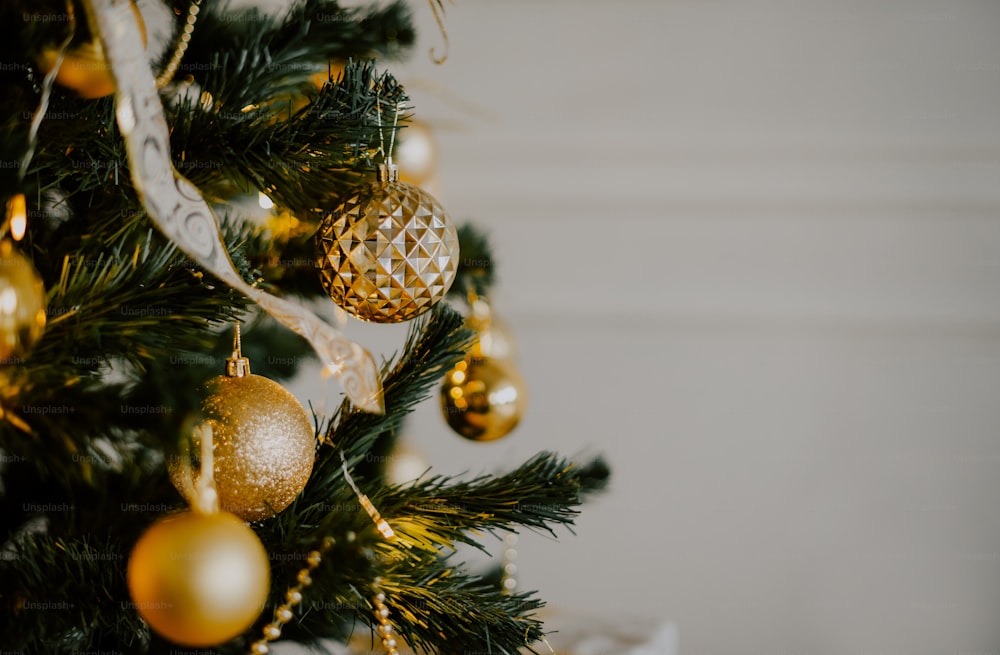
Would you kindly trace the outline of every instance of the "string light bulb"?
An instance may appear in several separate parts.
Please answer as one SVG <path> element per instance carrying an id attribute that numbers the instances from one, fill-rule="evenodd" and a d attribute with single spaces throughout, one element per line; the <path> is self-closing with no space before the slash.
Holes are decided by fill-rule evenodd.
<path id="1" fill-rule="evenodd" d="M 8 218 L 11 237 L 16 241 L 20 241 L 24 236 L 26 231 L 27 217 L 25 196 L 19 192 L 8 201 Z"/>

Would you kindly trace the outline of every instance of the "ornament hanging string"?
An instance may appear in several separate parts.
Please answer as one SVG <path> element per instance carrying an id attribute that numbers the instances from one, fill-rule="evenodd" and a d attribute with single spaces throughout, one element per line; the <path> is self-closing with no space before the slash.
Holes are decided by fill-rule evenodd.
<path id="1" fill-rule="evenodd" d="M 67 49 L 72 40 L 75 33 L 76 25 L 75 14 L 72 2 L 68 2 L 66 12 L 69 29 L 66 38 L 60 43 L 56 60 L 52 68 L 43 79 L 41 90 L 41 95 L 38 106 L 32 117 L 28 135 L 28 143 L 27 148 L 22 158 L 18 172 L 18 183 L 22 182 L 37 145 L 37 134 L 43 118 L 47 111 L 55 79 L 64 60 Z"/>
<path id="2" fill-rule="evenodd" d="M 68 27 L 68 34 L 58 47 L 55 63 L 42 80 L 39 103 L 31 119 L 25 151 L 19 163 L 17 174 L 18 186 L 23 182 L 29 165 L 37 147 L 37 136 L 42 120 L 47 112 L 54 84 L 65 57 L 66 52 L 74 36 L 76 27 L 75 13 L 72 1 L 68 2 L 66 12 Z M 0 237 L 6 236 L 9 230 L 16 241 L 21 239 L 25 226 L 14 224 L 26 221 L 26 211 L 23 194 L 17 194 L 8 203 L 6 219 L 0 229 Z"/>
<path id="3" fill-rule="evenodd" d="M 174 169 L 170 156 L 168 127 L 150 67 L 135 64 L 144 60 L 144 51 L 133 14 L 127 7 L 110 0 L 85 0 L 92 31 L 101 39 L 106 58 L 116 83 L 116 118 L 124 139 L 134 185 L 142 203 L 153 223 L 181 250 L 190 256 L 203 268 L 256 303 L 279 322 L 309 341 L 328 371 L 337 377 L 349 400 L 362 410 L 375 413 L 383 412 L 383 397 L 377 366 L 371 355 L 307 309 L 248 285 L 237 272 L 227 252 L 214 214 L 195 186 Z"/>
<path id="4" fill-rule="evenodd" d="M 444 7 L 442 0 L 428 0 L 444 42 L 444 54 L 440 57 L 436 57 L 434 47 L 430 48 L 429 53 L 432 60 L 435 64 L 441 65 L 447 60 L 449 49 L 449 37 L 443 21 Z"/>
<path id="5" fill-rule="evenodd" d="M 213 451 L 214 447 L 212 429 L 208 423 L 203 423 L 195 428 L 196 436 L 200 443 L 200 469 L 198 479 L 194 483 L 194 476 L 188 452 L 190 447 L 189 443 L 184 444 L 180 457 L 182 473 L 180 478 L 184 496 L 190 499 L 193 511 L 203 514 L 212 514 L 218 512 L 219 508 L 218 495 L 215 484 L 214 475 L 214 458 Z"/>
<path id="6" fill-rule="evenodd" d="M 389 147 L 386 151 L 384 140 L 381 106 L 378 96 L 376 96 L 376 107 L 377 121 L 379 136 L 379 151 L 382 155 L 385 162 L 391 167 L 393 164 L 392 155 L 397 128 L 399 113 L 405 109 L 405 102 L 397 102 L 394 108 L 392 127 L 390 133 Z"/>

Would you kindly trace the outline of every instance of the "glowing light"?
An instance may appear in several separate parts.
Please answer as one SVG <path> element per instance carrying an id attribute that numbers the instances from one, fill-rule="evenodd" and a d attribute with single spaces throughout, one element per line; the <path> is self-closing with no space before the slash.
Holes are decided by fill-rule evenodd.
<path id="1" fill-rule="evenodd" d="M 395 534 L 391 527 L 385 519 L 381 519 L 377 522 L 376 527 L 381 534 L 384 538 L 389 539 L 395 537 Z"/>
<path id="2" fill-rule="evenodd" d="M 11 235 L 15 241 L 20 241 L 23 237 L 25 233 L 27 220 L 25 198 L 23 194 L 17 194 L 10 199 L 8 206 L 8 212 L 10 224 Z"/>
<path id="3" fill-rule="evenodd" d="M 259 192 L 258 196 L 258 200 L 259 206 L 263 209 L 273 209 L 274 205 L 273 201 L 265 194 L 263 192 Z"/>

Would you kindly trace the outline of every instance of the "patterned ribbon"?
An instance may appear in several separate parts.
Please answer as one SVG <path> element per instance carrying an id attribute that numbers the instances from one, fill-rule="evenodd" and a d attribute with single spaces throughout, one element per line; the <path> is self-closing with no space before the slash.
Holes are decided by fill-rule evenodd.
<path id="1" fill-rule="evenodd" d="M 137 22 L 128 0 L 85 0 L 91 31 L 101 39 L 105 55 L 116 83 L 116 117 L 124 139 L 133 182 L 144 207 L 157 228 L 202 267 L 255 302 L 266 312 L 290 329 L 308 340 L 327 369 L 335 375 L 352 403 L 365 411 L 377 413 L 384 411 L 381 385 L 376 364 L 368 352 L 306 309 L 247 285 L 236 271 L 225 247 L 215 216 L 194 185 L 179 174 L 172 165 L 169 147 L 168 128 L 151 69 L 148 65 Z"/>

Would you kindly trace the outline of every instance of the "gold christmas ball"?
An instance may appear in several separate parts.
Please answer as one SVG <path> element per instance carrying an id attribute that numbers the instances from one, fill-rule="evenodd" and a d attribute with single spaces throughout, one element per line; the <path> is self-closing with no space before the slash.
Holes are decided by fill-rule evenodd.
<path id="1" fill-rule="evenodd" d="M 445 296 L 455 278 L 459 253 L 457 231 L 442 207 L 431 195 L 414 185 L 398 181 L 396 166 L 382 166 L 377 182 L 366 185 L 332 211 L 324 212 L 316 238 L 318 262 L 322 284 L 335 303 L 359 319 L 381 323 L 395 323 L 409 320 L 428 310 Z"/>
<path id="2" fill-rule="evenodd" d="M 66 53 L 56 76 L 56 82 L 62 86 L 76 91 L 78 95 L 86 99 L 94 99 L 111 95 L 116 89 L 115 83 L 104 57 L 103 49 L 97 40 L 82 45 Z M 43 51 L 37 61 L 43 75 L 47 75 L 55 65 L 58 55 L 58 49 L 50 48 Z"/>
<path id="3" fill-rule="evenodd" d="M 248 521 L 255 521 L 271 517 L 286 508 L 304 488 L 310 476 L 315 458 L 316 440 L 314 426 L 307 412 L 293 395 L 273 380 L 252 373 L 240 377 L 223 375 L 209 381 L 203 409 L 213 437 L 214 476 L 220 507 Z M 182 459 L 176 458 L 169 463 L 168 469 L 174 485 L 183 492 L 183 476 L 187 474 Z M 195 436 L 192 440 L 190 453 L 200 454 L 200 440 Z M 195 485 L 199 476 L 197 463 L 191 463 Z"/>
<path id="4" fill-rule="evenodd" d="M 226 642 L 250 628 L 263 609 L 270 586 L 270 570 L 267 552 L 254 532 L 235 516 L 225 512 L 206 514 L 189 511 L 159 519 L 138 540 L 128 562 L 127 581 L 131 597 L 139 614 L 153 630 L 172 642 L 189 647 L 209 647 Z"/>
<path id="5" fill-rule="evenodd" d="M 393 156 L 395 164 L 399 167 L 399 176 L 401 181 L 413 184 L 423 184 L 432 176 L 436 168 L 436 148 L 432 132 L 428 125 L 420 121 L 412 121 L 399 130 L 396 139 Z"/>
<path id="6" fill-rule="evenodd" d="M 101 98 L 113 94 L 116 88 L 114 80 L 106 61 L 100 40 L 95 37 L 91 41 L 67 50 L 56 76 L 56 82 L 65 87 L 72 89 L 85 99 Z M 58 46 L 44 49 L 36 61 L 43 75 L 47 75 L 55 65 L 59 55 Z M 147 41 L 146 29 L 142 15 L 134 1 L 130 5 L 138 23 L 144 46 Z"/>
<path id="7" fill-rule="evenodd" d="M 0 243 L 0 364 L 15 362 L 27 354 L 28 350 L 42 337 L 46 323 L 46 301 L 43 283 L 30 260 L 16 250 L 11 241 L 5 240 Z"/>
<path id="8" fill-rule="evenodd" d="M 445 377 L 441 390 L 442 411 L 449 426 L 460 435 L 474 441 L 491 441 L 503 437 L 516 427 L 526 408 L 526 389 L 521 376 L 511 364 L 497 360 L 467 358 L 456 365 Z"/>

